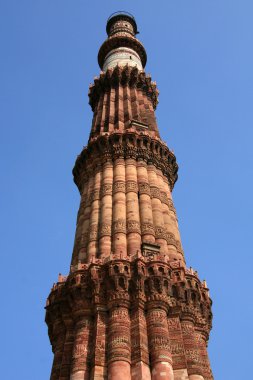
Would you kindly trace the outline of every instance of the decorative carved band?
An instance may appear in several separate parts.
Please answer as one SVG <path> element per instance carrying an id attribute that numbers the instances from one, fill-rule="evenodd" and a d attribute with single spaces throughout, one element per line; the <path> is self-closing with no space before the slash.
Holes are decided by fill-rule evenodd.
<path id="1" fill-rule="evenodd" d="M 138 187 L 137 182 L 133 181 L 126 181 L 126 192 L 133 192 L 137 193 L 138 191 Z"/>
<path id="2" fill-rule="evenodd" d="M 165 239 L 166 241 L 166 233 L 163 227 L 161 226 L 156 226 L 155 229 L 155 237 L 158 239 Z"/>
<path id="3" fill-rule="evenodd" d="M 141 231 L 140 227 L 140 223 L 138 221 L 132 220 L 128 220 L 127 223 L 127 233 L 135 232 L 136 233 L 140 233 Z"/>
<path id="4" fill-rule="evenodd" d="M 112 195 L 112 184 L 103 184 L 101 188 L 101 192 L 102 196 L 108 195 Z"/>
<path id="5" fill-rule="evenodd" d="M 152 186 L 150 188 L 151 198 L 154 198 L 161 199 L 160 189 L 158 187 Z"/>
<path id="6" fill-rule="evenodd" d="M 174 234 L 167 232 L 166 233 L 166 239 L 168 244 L 170 245 L 174 245 L 176 248 L 176 240 Z"/>
<path id="7" fill-rule="evenodd" d="M 73 170 L 74 180 L 78 187 L 81 194 L 85 182 L 87 181 L 87 176 L 93 176 L 95 167 L 96 167 L 95 157 L 99 157 L 101 163 L 105 162 L 108 160 L 112 161 L 120 158 L 125 159 L 132 158 L 136 160 L 138 165 L 144 163 L 151 162 L 156 168 L 160 169 L 167 178 L 171 189 L 172 190 L 177 177 L 178 166 L 174 155 L 160 140 L 151 138 L 150 136 L 136 133 L 127 132 L 123 133 L 115 133 L 105 136 L 99 136 L 91 141 L 87 147 L 83 149 L 83 150 L 77 159 Z M 109 185 L 103 185 L 102 190 L 102 195 L 106 191 L 110 192 L 111 191 L 110 187 L 104 187 Z M 150 194 L 147 189 L 147 185 L 143 184 L 140 191 L 146 191 Z M 96 197 L 99 195 L 95 195 L 91 197 Z"/>
<path id="8" fill-rule="evenodd" d="M 69 353 L 69 358 L 72 363 L 72 370 L 83 370 L 83 366 L 95 360 L 97 355 L 104 355 L 107 346 L 106 356 L 101 360 L 107 364 L 114 360 L 121 360 L 128 361 L 139 356 L 147 358 L 147 365 L 149 354 L 152 363 L 163 361 L 171 362 L 172 356 L 173 369 L 187 368 L 189 373 L 202 375 L 205 379 L 212 379 L 206 346 L 211 325 L 212 318 L 211 303 L 205 283 L 201 283 L 196 273 L 192 269 L 188 270 L 178 262 L 178 269 L 173 268 L 175 263 L 167 263 L 159 258 L 151 263 L 145 257 L 133 259 L 126 257 L 107 261 L 97 259 L 89 264 L 81 264 L 76 271 L 65 277 L 61 276 L 58 281 L 53 287 L 47 301 L 46 311 L 46 319 L 49 329 L 49 336 L 57 357 L 58 351 L 56 347 L 60 335 L 64 336 L 65 325 L 61 321 L 66 321 L 75 326 L 75 336 L 72 348 Z M 108 319 L 97 319 L 97 312 L 98 308 L 108 314 Z M 96 341 L 98 345 L 99 351 L 90 348 L 98 346 L 89 344 Z M 173 276 L 180 271 L 180 277 Z M 143 309 L 148 310 L 145 317 Z"/>
<path id="9" fill-rule="evenodd" d="M 111 230 L 111 223 L 106 223 L 104 222 L 101 226 L 99 235 L 100 237 L 105 236 L 111 236 L 112 231 Z"/>
<path id="10" fill-rule="evenodd" d="M 98 225 L 92 225 L 90 226 L 89 235 L 89 241 L 92 241 L 97 240 L 98 236 Z"/>
<path id="11" fill-rule="evenodd" d="M 95 190 L 94 189 L 90 195 L 89 200 L 90 204 L 91 203 L 96 200 L 99 200 L 100 198 L 100 190 L 96 189 Z"/>
<path id="12" fill-rule="evenodd" d="M 161 198 L 160 198 L 162 202 L 169 206 L 169 199 L 166 193 L 167 192 L 161 191 L 160 190 L 160 194 Z"/>
<path id="13" fill-rule="evenodd" d="M 142 194 L 146 194 L 150 196 L 150 187 L 148 183 L 143 182 L 139 182 L 138 185 L 140 195 Z"/>
<path id="14" fill-rule="evenodd" d="M 125 193 L 126 189 L 125 182 L 121 181 L 115 181 L 113 184 L 113 194 L 118 193 L 116 192 L 121 192 Z"/>
<path id="15" fill-rule="evenodd" d="M 154 236 L 155 236 L 155 232 L 154 227 L 152 224 L 148 223 L 141 223 L 141 230 L 142 234 L 150 234 Z"/>
<path id="16" fill-rule="evenodd" d="M 119 219 L 113 222 L 113 233 L 126 233 L 126 223 L 124 219 Z"/>

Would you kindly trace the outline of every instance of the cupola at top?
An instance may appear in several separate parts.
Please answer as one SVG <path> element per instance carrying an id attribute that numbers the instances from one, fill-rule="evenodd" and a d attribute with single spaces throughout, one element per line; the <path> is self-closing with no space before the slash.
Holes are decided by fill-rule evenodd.
<path id="1" fill-rule="evenodd" d="M 119 33 L 125 33 L 134 36 L 138 33 L 137 30 L 137 26 L 134 18 L 130 13 L 124 12 L 116 12 L 110 16 L 107 22 L 107 25 L 106 30 L 109 37 Z"/>
<path id="2" fill-rule="evenodd" d="M 147 58 L 145 49 L 139 40 L 135 36 L 138 34 L 136 21 L 130 13 L 120 11 L 113 14 L 108 18 L 106 29 L 108 37 L 101 47 L 98 54 L 98 62 L 101 68 L 104 72 L 117 66 L 125 66 L 126 64 L 132 67 L 135 66 L 139 70 L 143 70 L 145 66 Z"/>

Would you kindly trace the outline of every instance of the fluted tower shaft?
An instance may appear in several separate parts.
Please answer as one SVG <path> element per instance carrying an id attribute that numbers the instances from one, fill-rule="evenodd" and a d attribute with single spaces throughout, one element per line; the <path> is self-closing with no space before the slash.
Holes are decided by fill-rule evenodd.
<path id="1" fill-rule="evenodd" d="M 77 219 L 75 239 L 69 275 L 65 277 L 61 276 L 48 297 L 46 319 L 54 355 L 51 380 L 161 380 L 212 380 L 212 375 L 206 349 L 211 323 L 211 302 L 206 284 L 200 281 L 196 272 L 186 267 L 172 195 L 178 168 L 174 154 L 160 138 L 155 113 L 158 100 L 158 92 L 156 85 L 144 71 L 147 57 L 144 47 L 136 37 L 137 27 L 134 17 L 126 13 L 116 13 L 107 22 L 108 37 L 99 50 L 98 61 L 102 71 L 89 88 L 89 101 L 94 114 L 88 144 L 77 158 L 73 171 L 74 180 L 80 192 L 81 198 Z"/>

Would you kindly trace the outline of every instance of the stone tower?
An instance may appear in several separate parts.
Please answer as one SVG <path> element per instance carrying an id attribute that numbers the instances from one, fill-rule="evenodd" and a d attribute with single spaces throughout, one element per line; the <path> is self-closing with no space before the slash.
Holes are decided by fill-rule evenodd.
<path id="1" fill-rule="evenodd" d="M 101 72 L 89 89 L 89 102 L 94 113 L 88 144 L 77 158 L 73 171 L 74 180 L 80 192 L 81 200 L 77 220 L 75 241 L 69 275 L 65 277 L 60 275 L 47 300 L 46 317 L 54 358 L 50 380 L 204 380 L 213 380 L 207 352 L 207 343 L 212 319 L 210 298 L 206 282 L 201 282 L 196 271 L 187 268 L 181 243 L 176 214 L 172 199 L 171 192 L 176 181 L 178 168 L 174 154 L 160 138 L 154 111 L 158 102 L 158 93 L 155 82 L 144 71 L 147 57 L 144 47 L 136 37 L 137 26 L 133 16 L 122 12 L 111 15 L 106 26 L 108 37 L 99 50 L 98 57 Z"/>

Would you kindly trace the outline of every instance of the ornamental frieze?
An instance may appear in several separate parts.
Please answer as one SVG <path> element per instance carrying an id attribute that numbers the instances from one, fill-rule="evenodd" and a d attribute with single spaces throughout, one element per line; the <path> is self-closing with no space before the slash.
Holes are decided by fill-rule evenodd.
<path id="1" fill-rule="evenodd" d="M 159 311 L 159 309 L 155 309 L 157 310 L 150 310 L 148 315 L 148 319 L 150 323 L 157 323 L 155 322 L 163 323 L 166 319 L 166 313 L 165 315 L 164 311 Z"/>
<path id="2" fill-rule="evenodd" d="M 169 200 L 167 196 L 166 192 L 162 191 L 160 191 L 160 198 L 163 204 L 164 203 L 166 204 L 169 205 Z"/>
<path id="3" fill-rule="evenodd" d="M 129 317 L 129 313 L 127 309 L 123 308 L 119 308 L 117 309 L 113 309 L 111 312 L 111 317 L 114 318 L 125 320 L 126 318 L 126 322 L 128 321 Z"/>
<path id="4" fill-rule="evenodd" d="M 141 233 L 140 224 L 138 221 L 132 220 L 128 220 L 127 223 L 126 227 L 127 229 L 127 233 Z"/>
<path id="5" fill-rule="evenodd" d="M 130 344 L 130 340 L 128 336 L 115 336 L 108 344 L 108 348 L 122 347 L 127 346 L 127 348 Z"/>
<path id="6" fill-rule="evenodd" d="M 138 182 L 139 194 L 146 194 L 150 196 L 150 187 L 148 183 L 144 182 Z"/>
<path id="7" fill-rule="evenodd" d="M 126 233 L 126 223 L 124 219 L 119 219 L 113 222 L 113 233 Z"/>
<path id="8" fill-rule="evenodd" d="M 102 196 L 108 195 L 112 195 L 112 184 L 103 184 L 101 187 L 101 192 Z"/>
<path id="9" fill-rule="evenodd" d="M 100 228 L 99 235 L 100 237 L 105 236 L 111 236 L 112 231 L 111 227 L 111 223 L 104 223 L 106 222 L 102 223 Z"/>
<path id="10" fill-rule="evenodd" d="M 185 353 L 187 357 L 187 359 L 189 359 L 193 361 L 195 363 L 199 363 L 200 359 L 199 358 L 199 354 L 197 350 L 191 349 L 185 349 Z"/>
<path id="11" fill-rule="evenodd" d="M 144 234 L 150 234 L 154 236 L 155 236 L 155 232 L 153 224 L 149 223 L 141 223 L 141 233 Z"/>
<path id="12" fill-rule="evenodd" d="M 94 189 L 91 193 L 89 199 L 90 203 L 91 203 L 96 200 L 99 200 L 100 198 L 100 190 L 98 189 Z"/>
<path id="13" fill-rule="evenodd" d="M 83 356 L 85 354 L 90 354 L 90 349 L 87 345 L 87 343 L 83 342 L 84 343 L 77 344 L 74 346 L 73 357 L 75 358 L 79 358 Z"/>
<path id="14" fill-rule="evenodd" d="M 149 162 L 157 168 L 161 169 L 163 173 L 168 179 L 171 191 L 177 178 L 177 173 L 178 167 L 176 163 L 174 154 L 158 139 L 154 140 L 156 142 L 152 144 L 153 139 L 149 136 L 141 135 L 136 132 L 135 133 L 125 132 L 124 134 L 120 133 L 114 133 L 107 136 L 100 136 L 90 141 L 88 147 L 86 147 L 78 157 L 73 171 L 74 179 L 81 193 L 87 176 L 93 176 L 97 164 L 94 158 L 99 157 L 100 162 L 112 161 L 118 159 L 125 159 L 132 158 L 133 154 L 133 148 L 135 151 L 135 157 L 139 165 Z M 129 144 L 121 137 L 130 135 L 132 139 L 134 147 L 129 147 Z M 146 144 L 145 149 L 139 145 L 142 142 Z M 138 161 L 139 158 L 143 161 Z"/>
<path id="15" fill-rule="evenodd" d="M 138 191 L 138 187 L 137 182 L 133 181 L 131 181 L 127 180 L 126 183 L 126 192 L 133 192 L 137 193 Z"/>
<path id="16" fill-rule="evenodd" d="M 163 349 L 170 352 L 171 351 L 170 342 L 169 338 L 168 338 L 161 336 L 155 336 L 154 338 L 150 339 L 150 345 L 154 350 L 155 351 L 160 350 L 158 349 Z"/>
<path id="17" fill-rule="evenodd" d="M 173 343 L 175 342 L 171 341 L 171 353 L 174 355 L 183 355 L 184 353 L 184 345 L 181 343 L 177 343 L 179 342 Z"/>
<path id="18" fill-rule="evenodd" d="M 166 233 L 165 237 L 166 235 L 167 244 L 170 245 L 175 245 L 173 246 L 177 247 L 177 242 L 175 238 L 174 234 L 167 232 Z"/>
<path id="19" fill-rule="evenodd" d="M 154 198 L 161 199 L 160 189 L 157 187 L 151 186 L 150 189 L 151 198 Z"/>
<path id="20" fill-rule="evenodd" d="M 129 309 L 130 302 L 136 302 L 139 296 L 138 288 L 129 288 L 130 280 L 137 284 L 138 268 L 141 264 L 140 274 L 143 278 L 143 284 L 149 284 L 146 290 L 147 297 L 142 298 L 142 305 L 148 309 L 147 320 L 149 327 L 165 329 L 168 325 L 168 330 L 172 335 L 169 342 L 166 336 L 156 335 L 150 343 L 157 353 L 170 357 L 170 351 L 173 355 L 173 366 L 179 369 L 180 363 L 184 365 L 184 359 L 182 351 L 181 332 L 182 331 L 187 352 L 187 358 L 192 361 L 195 365 L 199 364 L 199 360 L 203 361 L 202 356 L 197 356 L 195 347 L 191 347 L 193 334 L 196 335 L 196 343 L 204 347 L 211 325 L 209 321 L 210 314 L 205 315 L 201 314 L 204 309 L 209 310 L 211 302 L 207 294 L 206 300 L 202 300 L 202 308 L 198 302 L 195 306 L 187 304 L 181 297 L 174 299 L 168 295 L 168 291 L 164 281 L 167 281 L 170 289 L 171 279 L 171 265 L 176 263 L 168 264 L 162 263 L 149 265 L 144 258 L 131 261 L 129 257 L 128 260 L 107 261 L 99 260 L 90 265 L 82 264 L 77 272 L 72 273 L 68 278 L 54 286 L 47 302 L 47 316 L 49 325 L 53 326 L 55 319 L 59 320 L 63 319 L 62 312 L 65 319 L 80 316 L 80 311 L 86 310 L 87 313 L 91 313 L 97 301 L 92 297 L 94 289 L 94 281 L 100 282 L 97 288 L 100 306 L 105 310 L 110 310 L 110 323 L 115 325 L 115 334 L 112 338 L 109 356 L 111 361 L 120 357 L 129 360 L 129 352 L 137 356 L 136 346 L 140 348 L 142 357 L 147 349 L 145 339 L 140 341 L 138 346 L 135 340 L 130 340 L 128 334 L 124 329 L 128 329 L 131 320 L 131 326 L 135 329 L 140 327 L 146 331 L 146 318 L 142 308 L 130 313 Z M 74 367 L 78 368 L 81 358 L 89 354 L 88 348 L 77 342 L 74 354 Z M 92 328 L 94 322 L 100 326 L 99 321 L 91 322 L 92 318 L 88 317 L 79 322 L 80 336 Z M 173 285 L 176 281 L 178 287 L 182 286 L 182 278 L 173 277 Z M 199 293 L 203 292 L 203 285 L 198 279 Z M 109 286 L 108 278 L 115 279 L 113 287 Z M 50 335 L 53 340 L 56 331 L 51 328 Z M 169 319 L 164 309 L 160 309 L 160 306 L 165 307 L 169 310 Z M 204 338 L 202 339 L 200 334 L 196 334 L 196 326 L 199 330 Z M 171 317 L 176 313 L 180 315 L 180 319 Z M 108 276 L 109 265 L 112 269 L 112 274 Z M 202 367 L 208 369 L 208 364 L 204 363 Z M 151 275 L 150 265 L 154 269 Z M 58 314 L 54 311 L 57 305 Z M 93 231 L 97 231 L 95 224 Z M 104 347 L 101 342 L 102 352 Z M 121 352 L 115 352 L 118 348 Z M 162 279 L 156 283 L 158 278 Z M 120 324 L 124 325 L 121 329 Z M 94 278 L 94 269 L 96 273 Z M 128 353 L 124 352 L 125 348 Z"/>
<path id="21" fill-rule="evenodd" d="M 121 361 L 121 360 L 125 361 L 130 362 L 131 358 L 130 347 L 129 348 L 125 346 L 123 348 L 122 346 L 120 350 L 116 350 L 116 348 L 113 349 L 115 350 L 110 350 L 109 353 L 109 362 L 114 361 Z"/>
<path id="22" fill-rule="evenodd" d="M 98 225 L 91 225 L 89 231 L 89 241 L 92 241 L 97 240 L 98 236 Z"/>
<path id="23" fill-rule="evenodd" d="M 166 241 L 166 233 L 164 229 L 164 227 L 160 226 L 156 226 L 155 229 L 155 237 L 158 239 L 165 239 Z"/>
<path id="24" fill-rule="evenodd" d="M 174 329 L 180 329 L 180 322 L 178 318 L 169 318 L 168 320 L 168 324 L 169 328 Z"/>
<path id="25" fill-rule="evenodd" d="M 121 192 L 125 193 L 126 189 L 125 186 L 125 182 L 121 181 L 114 181 L 113 186 L 113 194 L 118 193 L 116 192 Z"/>

